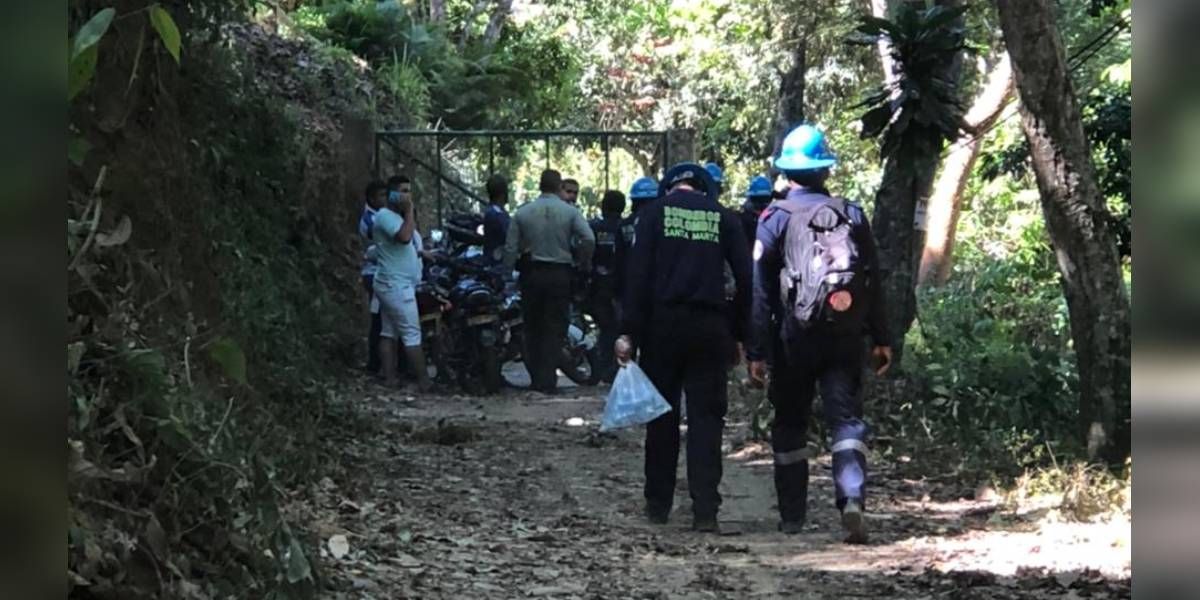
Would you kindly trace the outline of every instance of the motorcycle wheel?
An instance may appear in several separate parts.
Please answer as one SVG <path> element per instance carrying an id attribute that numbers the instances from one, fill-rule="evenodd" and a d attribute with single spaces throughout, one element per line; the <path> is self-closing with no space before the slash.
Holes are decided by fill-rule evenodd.
<path id="1" fill-rule="evenodd" d="M 591 350 L 581 353 L 577 357 L 565 349 L 559 368 L 568 379 L 580 386 L 589 386 L 597 384 L 600 376 L 593 367 L 595 363 L 594 354 Z"/>
<path id="2" fill-rule="evenodd" d="M 482 372 L 482 382 L 484 393 L 489 394 L 496 394 L 502 389 L 504 381 L 501 370 L 502 366 L 497 348 L 493 346 L 480 349 L 480 364 Z"/>

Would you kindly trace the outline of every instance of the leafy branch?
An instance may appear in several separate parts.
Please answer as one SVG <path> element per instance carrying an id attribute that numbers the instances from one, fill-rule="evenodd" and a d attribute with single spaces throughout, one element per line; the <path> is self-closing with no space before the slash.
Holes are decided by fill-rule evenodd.
<path id="1" fill-rule="evenodd" d="M 145 7 L 118 17 L 115 9 L 111 7 L 100 10 L 83 25 L 69 43 L 70 49 L 68 67 L 68 102 L 72 101 L 88 87 L 94 75 L 98 59 L 99 43 L 110 28 L 115 19 L 129 17 L 143 11 L 147 13 L 150 26 L 158 33 L 164 47 L 176 62 L 180 62 L 182 41 L 180 32 L 171 14 L 158 3 L 153 3 Z"/>
<path id="2" fill-rule="evenodd" d="M 853 44 L 874 45 L 881 40 L 888 40 L 892 55 L 900 72 L 894 84 L 884 87 L 866 98 L 853 108 L 870 108 L 861 117 L 862 125 L 861 138 L 884 136 L 880 156 L 886 159 L 904 143 L 906 134 L 913 133 L 932 142 L 953 138 L 968 127 L 963 118 L 964 108 L 959 100 L 955 83 L 945 79 L 946 67 L 958 53 L 966 49 L 965 33 L 960 21 L 968 7 L 948 7 L 936 5 L 926 9 L 918 9 L 903 3 L 893 21 L 866 14 L 862 16 L 855 35 L 846 41 Z"/>

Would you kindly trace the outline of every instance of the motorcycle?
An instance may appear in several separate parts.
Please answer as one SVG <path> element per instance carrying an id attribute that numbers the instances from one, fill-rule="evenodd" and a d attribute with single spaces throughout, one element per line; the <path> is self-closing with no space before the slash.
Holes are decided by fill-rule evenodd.
<path id="1" fill-rule="evenodd" d="M 506 337 L 500 317 L 501 307 L 500 298 L 494 291 L 494 275 L 461 259 L 434 251 L 432 263 L 427 270 L 426 279 L 430 294 L 438 299 L 443 307 L 438 320 L 438 331 L 434 336 L 430 354 L 438 372 L 438 379 L 445 382 L 455 381 L 468 392 L 485 394 L 498 392 L 504 383 L 501 371 L 503 363 L 501 356 Z"/>
<path id="2" fill-rule="evenodd" d="M 589 386 L 598 384 L 601 374 L 597 368 L 598 363 L 598 329 L 590 316 L 583 310 L 586 299 L 583 293 L 574 293 L 570 309 L 566 342 L 563 346 L 563 355 L 559 363 L 559 369 L 569 379 L 578 385 Z"/>
<path id="3" fill-rule="evenodd" d="M 472 300 L 475 312 L 467 328 L 487 326 L 488 333 L 478 332 L 472 336 L 453 333 L 445 337 L 445 347 L 438 351 L 436 360 L 447 363 L 447 369 L 459 373 L 466 369 L 483 371 L 483 389 L 492 393 L 504 383 L 498 369 L 507 362 L 523 360 L 524 328 L 520 289 L 514 277 L 490 257 L 485 257 L 482 251 L 483 233 L 481 216 L 473 214 L 449 216 L 443 228 L 430 231 L 431 247 L 437 259 L 427 274 L 427 281 L 438 281 L 453 308 L 448 313 L 446 323 L 451 332 L 455 331 L 457 308 L 463 300 Z M 568 329 L 558 367 L 566 377 L 578 385 L 595 385 L 600 375 L 594 370 L 596 337 L 594 324 L 582 311 L 582 297 L 573 299 Z M 472 337 L 480 349 L 477 359 L 461 358 L 471 354 L 466 347 Z M 484 287 L 491 295 L 484 301 Z M 452 290 L 458 290 L 456 301 Z M 477 364 L 478 369 L 464 365 Z"/>

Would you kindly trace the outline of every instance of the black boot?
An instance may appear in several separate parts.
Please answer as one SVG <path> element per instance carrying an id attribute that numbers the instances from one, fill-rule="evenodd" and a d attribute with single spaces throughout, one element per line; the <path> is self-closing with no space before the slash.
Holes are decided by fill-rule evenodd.
<path id="1" fill-rule="evenodd" d="M 698 532 L 719 533 L 719 526 L 716 514 L 695 514 L 693 521 L 693 530 Z"/>
<path id="2" fill-rule="evenodd" d="M 780 530 L 789 533 L 798 533 L 806 519 L 807 497 L 809 474 L 807 460 L 802 460 L 791 464 L 775 466 L 774 473 L 778 507 L 781 520 Z M 796 531 L 787 531 L 792 528 Z"/>
<path id="3" fill-rule="evenodd" d="M 791 521 L 781 521 L 779 524 L 779 531 L 785 534 L 790 535 L 798 534 L 803 532 L 803 528 L 805 524 L 805 520 L 793 520 Z"/>
<path id="4" fill-rule="evenodd" d="M 670 510 L 669 508 L 664 508 L 647 503 L 645 506 L 644 511 L 646 517 L 648 521 L 654 524 L 664 524 L 668 523 Z"/>

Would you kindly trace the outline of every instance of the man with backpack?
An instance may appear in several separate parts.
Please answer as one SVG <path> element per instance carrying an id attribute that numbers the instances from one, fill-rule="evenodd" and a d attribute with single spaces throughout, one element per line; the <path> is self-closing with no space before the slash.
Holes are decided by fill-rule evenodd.
<path id="1" fill-rule="evenodd" d="M 754 250 L 753 335 L 747 354 L 752 379 L 768 385 L 768 396 L 776 410 L 772 438 L 781 532 L 800 533 L 806 514 L 808 475 L 807 429 L 816 387 L 820 389 L 828 428 L 831 433 L 835 497 L 849 543 L 866 543 L 864 511 L 868 425 L 863 420 L 861 389 L 865 355 L 864 334 L 873 340 L 872 357 L 879 375 L 890 367 L 891 353 L 875 246 L 866 215 L 859 205 L 830 195 L 824 184 L 836 160 L 819 129 L 805 123 L 789 133 L 774 164 L 790 181 L 786 198 L 768 205 L 759 222 Z M 773 346 L 769 383 L 765 358 Z"/>

